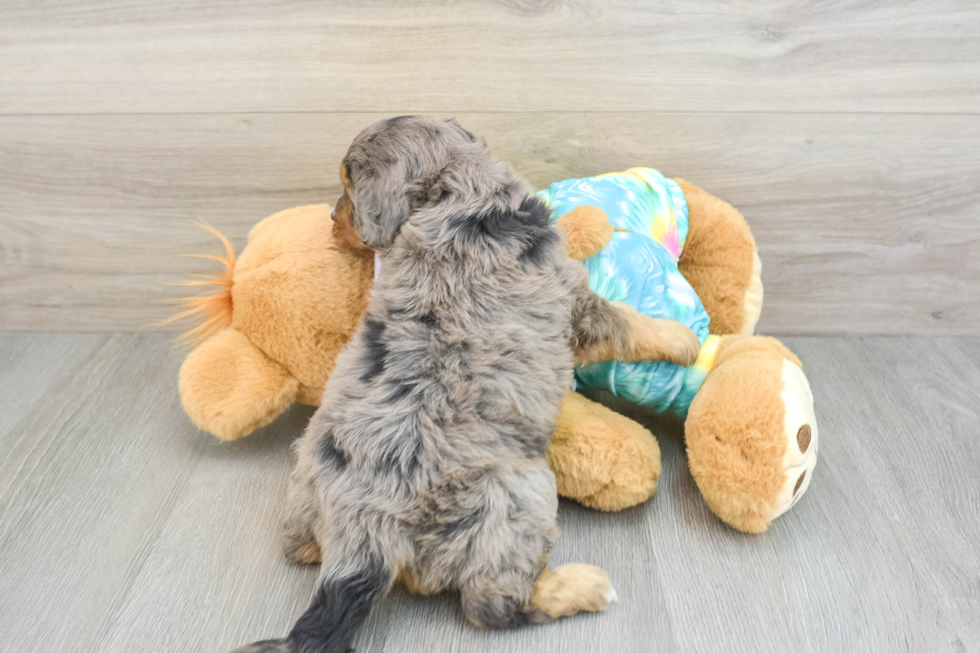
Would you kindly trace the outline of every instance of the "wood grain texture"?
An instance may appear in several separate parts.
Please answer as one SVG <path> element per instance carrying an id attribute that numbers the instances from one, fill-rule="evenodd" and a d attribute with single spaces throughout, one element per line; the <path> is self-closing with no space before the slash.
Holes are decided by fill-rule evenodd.
<path id="1" fill-rule="evenodd" d="M 462 114 L 457 117 L 477 133 L 486 134 L 497 156 L 510 161 L 538 187 L 566 178 L 648 165 L 693 181 L 742 210 L 754 230 L 762 258 L 766 297 L 760 331 L 784 334 L 882 333 L 967 334 L 980 332 L 980 139 L 980 116 L 781 114 Z M 161 282 L 206 269 L 207 263 L 174 255 L 220 251 L 218 243 L 191 222 L 206 219 L 242 247 L 248 228 L 268 214 L 295 205 L 335 200 L 339 193 L 336 166 L 353 136 L 376 116 L 357 114 L 64 116 L 0 117 L 0 329 L 111 330 L 144 328 L 169 314 L 162 301 L 180 294 Z"/>
<path id="2" fill-rule="evenodd" d="M 670 0 L 505 0 L 485 2 L 374 0 L 364 2 L 240 1 L 123 3 L 118 0 L 4 0 L 0 36 L 0 110 L 4 113 L 97 113 L 337 111 L 431 112 L 480 111 L 569 111 L 841 111 L 977 113 L 980 109 L 980 9 L 972 0 L 730 2 Z"/>
<path id="3" fill-rule="evenodd" d="M 762 536 L 739 535 L 710 514 L 686 468 L 679 424 L 634 411 L 658 435 L 665 463 L 658 493 L 646 506 L 606 515 L 563 501 L 558 513 L 563 534 L 552 556 L 555 562 L 588 561 L 607 568 L 622 600 L 607 612 L 513 632 L 484 633 L 466 626 L 453 597 L 413 597 L 398 591 L 378 604 L 355 644 L 357 651 L 488 652 L 505 650 L 618 653 L 661 651 L 971 651 L 980 649 L 980 560 L 975 547 L 980 534 L 980 364 L 980 338 L 787 338 L 804 362 L 816 397 L 820 429 L 820 462 L 806 498 Z M 6 415 L 0 443 L 8 453 L 0 472 L 0 651 L 215 653 L 255 639 L 284 633 L 306 605 L 317 571 L 285 562 L 277 542 L 290 444 L 312 412 L 300 407 L 246 440 L 224 445 L 195 430 L 180 410 L 175 379 L 180 357 L 161 334 L 0 334 L 0 400 Z"/>

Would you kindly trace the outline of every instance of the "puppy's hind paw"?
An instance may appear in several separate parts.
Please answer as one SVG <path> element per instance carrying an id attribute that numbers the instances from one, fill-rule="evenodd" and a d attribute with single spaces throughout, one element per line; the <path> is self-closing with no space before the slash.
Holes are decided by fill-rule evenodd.
<path id="1" fill-rule="evenodd" d="M 548 621 L 585 611 L 596 612 L 604 610 L 612 603 L 617 601 L 618 597 L 611 585 L 607 575 L 603 570 L 588 564 L 575 563 L 561 566 L 556 569 L 545 569 L 535 583 L 534 593 L 531 600 L 532 620 Z"/>

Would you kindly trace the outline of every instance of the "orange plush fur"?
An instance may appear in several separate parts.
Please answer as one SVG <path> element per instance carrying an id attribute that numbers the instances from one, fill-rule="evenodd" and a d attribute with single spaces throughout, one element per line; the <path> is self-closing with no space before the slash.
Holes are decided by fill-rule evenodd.
<path id="1" fill-rule="evenodd" d="M 682 255 L 678 263 L 679 269 L 694 289 L 711 318 L 711 332 L 717 334 L 752 334 L 759 317 L 762 300 L 761 267 L 754 239 L 745 220 L 734 207 L 684 180 L 676 179 L 688 201 L 689 231 Z"/>
<path id="2" fill-rule="evenodd" d="M 197 296 L 178 301 L 178 308 L 184 309 L 162 322 L 161 327 L 180 320 L 203 315 L 203 322 L 180 336 L 179 341 L 194 346 L 199 344 L 231 324 L 233 308 L 231 290 L 233 283 L 232 276 L 236 261 L 233 247 L 226 237 L 208 224 L 202 222 L 200 226 L 218 237 L 225 248 L 226 253 L 225 257 L 210 255 L 187 255 L 193 257 L 204 258 L 217 261 L 223 265 L 223 269 L 209 274 L 197 275 L 198 279 L 172 282 L 171 285 L 187 287 L 220 287 L 219 292 L 209 295 Z"/>
<path id="3" fill-rule="evenodd" d="M 570 392 L 564 400 L 546 457 L 557 478 L 559 495 L 574 499 L 587 506 L 602 510 L 615 510 L 644 501 L 655 493 L 661 470 L 659 445 L 651 433 L 639 424 L 599 403 L 594 402 L 575 392 Z"/>
<path id="4" fill-rule="evenodd" d="M 300 207 L 275 214 L 255 226 L 237 262 L 227 241 L 222 273 L 190 284 L 219 286 L 218 294 L 185 302 L 183 316 L 206 314 L 205 322 L 187 335 L 199 343 L 180 368 L 180 392 L 184 407 L 195 424 L 225 440 L 241 437 L 270 422 L 294 401 L 317 405 L 337 354 L 351 337 L 364 310 L 373 281 L 373 253 L 364 249 L 350 225 L 349 206 L 340 201 L 335 224 L 326 205 Z M 712 511 L 738 530 L 759 532 L 803 493 L 800 457 L 788 428 L 799 412 L 787 413 L 784 360 L 799 366 L 799 360 L 774 339 L 735 336 L 753 331 L 761 305 L 762 291 L 755 243 L 744 219 L 732 206 L 681 180 L 689 208 L 689 235 L 679 268 L 695 288 L 711 318 L 711 333 L 724 336 L 714 366 L 692 405 L 685 424 L 690 468 Z M 618 510 L 641 502 L 654 495 L 660 473 L 660 453 L 655 437 L 640 424 L 572 391 L 562 405 L 547 458 L 556 476 L 559 493 L 600 510 Z M 582 260 L 605 246 L 614 231 L 606 215 L 596 207 L 582 207 L 558 219 L 570 253 Z M 811 425 L 814 441 L 809 456 L 816 456 L 816 424 Z"/>
<path id="5" fill-rule="evenodd" d="M 315 205 L 287 210 L 266 218 L 250 231 L 247 246 L 236 262 L 229 257 L 230 289 L 219 293 L 220 300 L 206 305 L 211 310 L 204 324 L 229 324 L 228 329 L 202 341 L 191 353 L 180 370 L 180 392 L 186 412 L 199 427 L 225 439 L 236 439 L 270 422 L 294 401 L 317 405 L 337 354 L 350 338 L 367 303 L 373 276 L 372 254 L 334 245 L 329 206 Z M 224 318 L 226 310 L 230 310 L 230 321 Z"/>
<path id="6" fill-rule="evenodd" d="M 723 339 L 716 356 L 714 367 L 693 401 L 685 428 L 685 435 L 691 472 L 709 506 L 716 514 L 739 530 L 754 532 L 765 530 L 775 509 L 779 492 L 787 482 L 782 465 L 789 439 L 771 437 L 772 433 L 782 433 L 786 410 L 779 394 L 782 367 L 784 359 L 800 366 L 799 360 L 780 343 L 773 338 L 732 336 Z"/>
<path id="7" fill-rule="evenodd" d="M 566 234 L 566 243 L 569 256 L 577 260 L 583 260 L 597 253 L 613 236 L 614 229 L 604 211 L 595 206 L 580 206 L 564 215 L 556 222 L 556 226 L 564 230 Z"/>

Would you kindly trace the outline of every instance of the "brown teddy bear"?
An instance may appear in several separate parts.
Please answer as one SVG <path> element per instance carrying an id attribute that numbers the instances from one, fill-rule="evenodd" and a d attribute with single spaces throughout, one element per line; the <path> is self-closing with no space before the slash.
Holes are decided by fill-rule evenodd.
<path id="1" fill-rule="evenodd" d="M 351 337 L 366 307 L 374 276 L 375 256 L 334 229 L 330 206 L 314 205 L 284 210 L 255 225 L 237 262 L 229 242 L 215 230 L 226 246 L 225 269 L 213 278 L 184 284 L 221 286 L 219 294 L 189 299 L 176 319 L 203 313 L 207 318 L 186 336 L 195 346 L 181 367 L 179 385 L 184 408 L 195 424 L 224 440 L 239 438 L 272 421 L 294 401 L 317 406 L 337 355 Z M 810 390 L 799 359 L 775 339 L 751 336 L 762 306 L 761 266 L 752 235 L 743 217 L 731 206 L 683 180 L 668 180 L 686 209 L 687 231 L 675 265 L 710 315 L 710 333 L 697 364 L 705 368 L 686 413 L 685 432 L 690 469 L 710 508 L 723 520 L 741 531 L 760 532 L 801 497 L 809 485 L 817 454 L 817 431 Z M 596 509 L 617 511 L 652 497 L 660 472 L 660 453 L 655 437 L 641 425 L 571 390 L 563 403 L 547 457 L 556 476 L 559 493 Z M 580 205 L 557 220 L 571 256 L 581 260 L 592 258 L 623 232 L 603 209 Z"/>

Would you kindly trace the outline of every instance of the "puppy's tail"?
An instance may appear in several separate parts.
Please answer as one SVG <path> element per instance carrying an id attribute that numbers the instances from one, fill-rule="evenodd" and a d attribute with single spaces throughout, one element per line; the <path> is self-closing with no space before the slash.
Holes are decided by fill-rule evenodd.
<path id="1" fill-rule="evenodd" d="M 347 653 L 357 631 L 368 617 L 373 602 L 387 593 L 392 583 L 391 569 L 386 568 L 379 556 L 363 553 L 354 565 L 348 564 L 341 569 L 329 571 L 321 575 L 313 602 L 297 622 L 287 638 L 275 640 L 266 640 L 236 649 L 233 653 Z"/>

